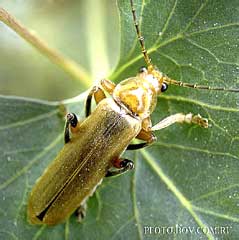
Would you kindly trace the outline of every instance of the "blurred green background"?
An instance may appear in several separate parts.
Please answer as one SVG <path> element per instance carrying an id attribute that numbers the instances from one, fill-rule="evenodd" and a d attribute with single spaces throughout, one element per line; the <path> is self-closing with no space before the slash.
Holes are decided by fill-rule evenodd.
<path id="1" fill-rule="evenodd" d="M 50 47 L 57 49 L 66 56 L 73 59 L 85 69 L 91 75 L 92 82 L 87 85 L 93 84 L 93 81 L 106 76 L 112 71 L 117 62 L 119 55 L 119 44 L 120 40 L 118 12 L 115 0 L 43 0 L 39 1 L 35 0 L 0 0 L 0 6 L 7 10 L 20 21 L 23 25 L 32 30 L 40 37 L 48 43 Z M 0 94 L 21 96 L 37 98 L 48 100 L 59 100 L 75 96 L 86 90 L 86 86 L 79 81 L 74 79 L 66 73 L 59 67 L 50 62 L 46 57 L 41 55 L 37 50 L 1 22 L 0 23 Z"/>

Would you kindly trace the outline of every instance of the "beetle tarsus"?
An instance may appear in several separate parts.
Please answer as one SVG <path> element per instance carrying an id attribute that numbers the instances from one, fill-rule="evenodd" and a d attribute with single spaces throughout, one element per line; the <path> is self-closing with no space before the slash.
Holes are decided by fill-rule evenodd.
<path id="1" fill-rule="evenodd" d="M 85 217 L 86 215 L 87 205 L 88 204 L 84 203 L 77 209 L 76 208 L 75 214 L 77 218 L 77 220 L 79 223 L 82 222 L 82 221 Z"/>
<path id="2" fill-rule="evenodd" d="M 108 170 L 107 175 L 106 173 L 106 177 L 116 176 L 124 173 L 128 171 L 129 170 L 130 170 L 134 169 L 134 165 L 133 161 L 126 159 L 117 159 L 114 163 L 114 167 L 119 168 L 116 170 Z"/>
<path id="3" fill-rule="evenodd" d="M 75 128 L 76 128 L 77 124 L 78 124 L 78 120 L 76 115 L 73 113 L 68 113 L 66 116 L 66 121 L 64 133 L 64 137 L 65 143 L 68 143 L 70 140 L 70 127 Z"/>

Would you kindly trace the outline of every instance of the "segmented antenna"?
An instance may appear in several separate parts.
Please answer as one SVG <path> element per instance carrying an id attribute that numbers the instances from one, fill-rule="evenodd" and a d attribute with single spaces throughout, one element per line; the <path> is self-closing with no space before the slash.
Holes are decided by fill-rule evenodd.
<path id="1" fill-rule="evenodd" d="M 224 91 L 231 92 L 239 92 L 239 89 L 220 87 L 213 87 L 204 85 L 200 85 L 187 83 L 184 82 L 171 79 L 166 76 L 164 78 L 164 82 L 167 82 L 165 83 L 179 86 L 189 88 L 199 89 L 208 90 Z"/>
<path id="2" fill-rule="evenodd" d="M 164 82 L 168 84 L 176 85 L 182 87 L 198 89 L 209 90 L 223 91 L 232 92 L 239 92 L 239 89 L 220 87 L 214 87 L 203 85 L 199 85 L 195 84 L 185 83 L 181 81 L 174 80 L 168 77 L 162 73 L 157 70 L 153 65 L 151 59 L 148 54 L 145 45 L 144 38 L 141 33 L 139 26 L 139 23 L 136 16 L 136 11 L 135 9 L 133 0 L 130 0 L 131 9 L 133 17 L 133 19 L 137 35 L 139 41 L 141 46 L 141 50 L 143 54 L 144 58 L 145 61 L 148 67 L 148 69 L 151 69 L 151 73 L 158 79 L 161 84 Z"/>
<path id="3" fill-rule="evenodd" d="M 133 15 L 133 19 L 137 35 L 139 41 L 141 46 L 141 50 L 143 54 L 144 58 L 145 61 L 148 67 L 151 66 L 152 66 L 151 60 L 148 54 L 145 46 L 144 37 L 143 37 L 139 28 L 139 22 L 137 20 L 136 13 L 136 9 L 135 11 L 133 0 L 130 0 L 132 15 Z"/>

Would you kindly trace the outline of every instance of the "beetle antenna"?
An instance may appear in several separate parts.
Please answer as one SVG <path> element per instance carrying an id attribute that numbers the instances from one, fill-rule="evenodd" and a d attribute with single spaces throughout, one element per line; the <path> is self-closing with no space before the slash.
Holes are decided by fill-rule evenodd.
<path id="1" fill-rule="evenodd" d="M 210 90 L 222 91 L 233 92 L 239 92 L 239 89 L 232 88 L 218 87 L 213 87 L 204 85 L 200 85 L 187 83 L 184 82 L 171 79 L 166 76 L 164 78 L 164 82 L 167 82 L 165 83 L 179 86 L 189 88 L 199 89 Z"/>
<path id="2" fill-rule="evenodd" d="M 148 67 L 152 67 L 152 64 L 151 59 L 148 54 L 145 46 L 144 38 L 141 33 L 139 26 L 139 21 L 137 20 L 135 7 L 134 6 L 133 0 L 130 0 L 132 15 L 133 15 L 133 19 L 137 35 L 139 42 L 141 46 L 141 51 L 144 57 L 144 59 Z"/>
<path id="3" fill-rule="evenodd" d="M 223 91 L 232 92 L 239 92 L 239 89 L 230 88 L 220 87 L 213 87 L 204 85 L 200 85 L 188 83 L 184 83 L 184 82 L 171 79 L 164 75 L 162 78 L 162 73 L 161 73 L 157 70 L 155 68 L 152 63 L 151 58 L 150 58 L 146 48 L 144 38 L 139 27 L 139 21 L 137 20 L 135 7 L 134 6 L 134 1 L 132 0 L 130 0 L 131 9 L 134 23 L 138 39 L 141 46 L 141 51 L 143 55 L 145 61 L 148 67 L 148 69 L 151 69 L 155 76 L 159 80 L 161 84 L 164 82 L 168 84 L 170 84 L 188 88 L 200 89 L 209 90 Z"/>

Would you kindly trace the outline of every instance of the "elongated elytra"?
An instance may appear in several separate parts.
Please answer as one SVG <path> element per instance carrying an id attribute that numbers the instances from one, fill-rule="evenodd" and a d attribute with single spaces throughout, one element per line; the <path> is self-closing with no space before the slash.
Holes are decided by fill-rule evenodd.
<path id="1" fill-rule="evenodd" d="M 146 48 L 144 39 L 137 18 L 133 0 L 129 0 L 131 8 L 129 10 L 132 14 L 132 22 L 135 27 L 137 37 L 141 48 L 142 55 L 145 61 L 146 67 L 141 67 L 139 71 L 136 75 L 123 80 L 117 85 L 110 80 L 103 79 L 89 90 L 85 103 L 85 119 L 78 119 L 77 114 L 73 113 L 67 113 L 64 134 L 65 144 L 61 150 L 40 177 L 31 191 L 28 202 L 28 218 L 30 223 L 35 224 L 43 224 L 52 225 L 64 222 L 78 207 L 81 218 L 86 214 L 81 211 L 85 208 L 86 200 L 93 194 L 97 187 L 105 177 L 115 176 L 134 169 L 134 162 L 129 159 L 123 158 L 122 155 L 126 150 L 137 150 L 148 146 L 152 144 L 157 140 L 153 132 L 170 126 L 175 123 L 179 123 L 194 124 L 203 128 L 209 128 L 208 120 L 197 113 L 175 113 L 163 119 L 153 126 L 151 120 L 151 115 L 154 111 L 158 100 L 158 95 L 163 94 L 168 89 L 168 85 L 174 85 L 191 88 L 233 92 L 239 92 L 239 89 L 227 89 L 223 87 L 213 87 L 181 82 L 170 78 L 158 70 L 156 66 L 153 64 Z M 92 98 L 96 103 L 96 108 L 92 111 Z M 136 138 L 142 142 L 135 144 L 130 143 Z"/>

